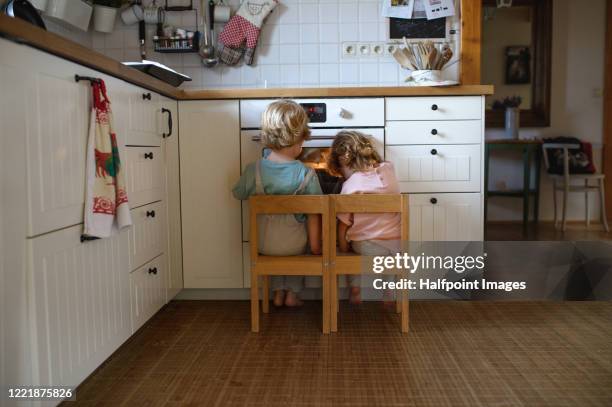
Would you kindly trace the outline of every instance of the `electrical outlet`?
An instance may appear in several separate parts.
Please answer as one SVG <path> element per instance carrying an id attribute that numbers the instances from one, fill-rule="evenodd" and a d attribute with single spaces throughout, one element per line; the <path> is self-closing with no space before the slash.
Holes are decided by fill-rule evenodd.
<path id="1" fill-rule="evenodd" d="M 385 43 L 385 48 L 384 50 L 385 54 L 391 56 L 399 46 L 398 44 L 394 43 L 387 43 L 386 45 Z"/>
<path id="2" fill-rule="evenodd" d="M 370 47 L 373 56 L 377 56 L 379 57 L 384 55 L 385 51 L 385 44 L 381 43 L 374 43 L 376 44 L 371 44 Z"/>
<path id="3" fill-rule="evenodd" d="M 343 57 L 352 57 L 356 56 L 358 47 L 357 44 L 353 43 L 343 43 L 342 46 L 342 53 Z"/>
<path id="4" fill-rule="evenodd" d="M 366 57 L 370 56 L 372 51 L 370 45 L 368 44 L 359 44 L 358 47 L 358 53 L 360 57 Z"/>

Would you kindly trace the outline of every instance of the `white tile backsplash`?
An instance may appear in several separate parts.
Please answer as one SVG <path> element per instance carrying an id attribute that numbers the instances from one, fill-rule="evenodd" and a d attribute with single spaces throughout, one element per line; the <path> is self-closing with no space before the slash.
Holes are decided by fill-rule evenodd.
<path id="1" fill-rule="evenodd" d="M 183 84 L 184 88 L 255 87 L 304 86 L 385 86 L 402 85 L 407 73 L 399 68 L 391 56 L 342 56 L 342 43 L 383 43 L 388 41 L 388 20 L 380 15 L 382 0 L 281 0 L 279 5 L 268 18 L 261 30 L 253 66 L 239 65 L 231 67 L 220 65 L 211 69 L 203 66 L 197 53 L 177 54 L 163 54 L 152 52 L 152 39 L 155 29 L 154 25 L 147 25 L 147 59 L 158 61 L 192 77 L 194 81 Z M 126 26 L 118 19 L 115 31 L 110 34 L 91 32 L 78 34 L 78 41 L 116 60 L 139 60 L 138 25 Z M 166 24 L 184 27 L 195 27 L 195 12 L 169 12 L 166 18 Z M 62 35 L 75 37 L 74 31 L 59 27 L 54 30 Z M 446 76 L 454 79 L 459 74 L 456 63 Z M 235 11 L 241 0 L 225 0 Z M 215 28 L 217 38 L 224 25 L 216 23 Z M 453 47 L 457 54 L 459 44 L 455 43 Z M 194 5 L 199 9 L 199 1 L 194 1 Z M 145 6 L 152 0 L 144 0 Z M 459 24 L 455 22 L 454 26 L 459 28 Z"/>

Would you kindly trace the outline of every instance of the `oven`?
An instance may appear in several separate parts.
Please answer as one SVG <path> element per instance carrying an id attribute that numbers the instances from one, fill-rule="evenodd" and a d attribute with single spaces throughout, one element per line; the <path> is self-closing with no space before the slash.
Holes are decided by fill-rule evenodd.
<path id="1" fill-rule="evenodd" d="M 376 148 L 380 155 L 384 158 L 384 98 L 330 98 L 328 99 L 292 99 L 303 106 L 309 116 L 311 133 L 310 139 L 304 142 L 302 153 L 299 158 L 306 165 L 315 169 L 324 194 L 340 193 L 342 184 L 342 179 L 331 176 L 326 169 L 326 164 L 332 143 L 337 133 L 343 129 L 359 131 L 372 137 Z M 265 100 L 241 100 L 240 105 L 241 129 L 240 141 L 241 151 L 241 172 L 250 163 L 260 159 L 264 153 L 264 147 L 261 143 L 260 130 L 261 114 L 274 99 Z M 243 222 L 243 241 L 248 241 L 248 222 Z M 243 220 L 248 219 L 248 203 L 243 201 Z"/>

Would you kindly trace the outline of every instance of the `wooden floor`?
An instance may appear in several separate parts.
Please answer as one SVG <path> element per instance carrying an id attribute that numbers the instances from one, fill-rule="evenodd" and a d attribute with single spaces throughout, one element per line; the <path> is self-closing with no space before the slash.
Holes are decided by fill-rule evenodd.
<path id="1" fill-rule="evenodd" d="M 537 241 L 549 241 L 568 240 L 579 241 L 590 240 L 612 240 L 612 232 L 606 233 L 600 224 L 592 224 L 588 230 L 583 223 L 569 223 L 565 232 L 562 232 L 559 228 L 555 228 L 552 222 L 541 222 L 537 224 L 530 223 L 525 233 L 521 223 L 509 222 L 488 222 L 486 226 L 486 240 L 493 241 L 518 241 L 522 240 Z"/>
<path id="2" fill-rule="evenodd" d="M 320 302 L 309 302 L 299 310 L 274 310 L 262 318 L 262 334 L 249 333 L 249 304 L 245 301 L 174 301 L 161 311 L 78 389 L 76 405 L 145 406 L 448 406 L 612 406 L 612 302 L 411 302 L 411 333 L 402 336 L 398 330 L 397 316 L 379 303 L 367 303 L 357 308 L 341 304 L 340 332 L 327 336 L 319 334 Z"/>

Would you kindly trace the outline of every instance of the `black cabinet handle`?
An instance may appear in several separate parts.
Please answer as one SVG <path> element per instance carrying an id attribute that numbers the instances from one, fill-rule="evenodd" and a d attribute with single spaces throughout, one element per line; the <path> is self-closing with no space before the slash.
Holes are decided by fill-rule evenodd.
<path id="1" fill-rule="evenodd" d="M 154 218 L 156 215 L 155 211 L 153 210 L 151 211 L 146 211 L 146 217 L 150 217 Z"/>
<path id="2" fill-rule="evenodd" d="M 432 135 L 437 135 L 438 133 L 437 129 L 432 129 L 431 132 Z"/>
<path id="3" fill-rule="evenodd" d="M 432 154 L 430 155 L 437 155 L 437 153 L 438 153 L 436 149 L 432 149 L 430 153 Z"/>
<path id="4" fill-rule="evenodd" d="M 142 95 L 142 99 L 145 100 L 151 100 L 152 98 L 150 91 L 149 93 L 143 93 Z"/>
<path id="5" fill-rule="evenodd" d="M 158 270 L 157 269 L 156 267 L 152 268 L 149 268 L 148 271 L 149 274 L 153 274 L 156 275 Z"/>
<path id="6" fill-rule="evenodd" d="M 172 134 L 173 128 L 173 124 L 172 113 L 169 109 L 163 108 L 162 109 L 162 114 L 164 113 L 168 113 L 168 127 L 169 131 L 166 135 L 166 133 L 161 134 L 163 138 L 167 138 L 171 136 Z"/>
<path id="7" fill-rule="evenodd" d="M 148 152 L 150 153 L 145 153 L 144 156 L 145 159 L 153 159 L 154 155 L 153 157 L 153 152 Z"/>
<path id="8" fill-rule="evenodd" d="M 438 106 L 437 104 L 433 104 L 431 107 L 431 110 L 435 111 L 438 110 Z"/>
<path id="9" fill-rule="evenodd" d="M 430 199 L 430 203 L 433 204 L 437 204 L 437 198 L 433 197 Z"/>

